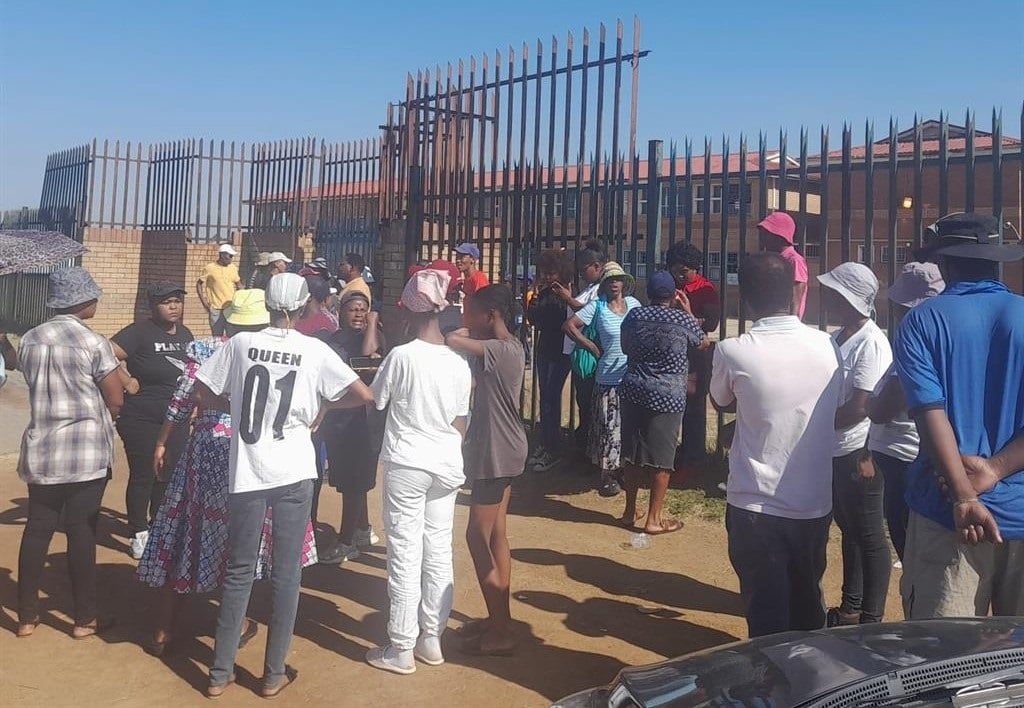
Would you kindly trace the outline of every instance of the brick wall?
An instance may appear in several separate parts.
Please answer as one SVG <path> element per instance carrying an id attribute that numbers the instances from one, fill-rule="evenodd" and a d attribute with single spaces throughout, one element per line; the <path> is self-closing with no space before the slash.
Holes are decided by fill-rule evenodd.
<path id="1" fill-rule="evenodd" d="M 186 231 L 150 231 L 90 227 L 84 230 L 84 245 L 90 250 L 83 257 L 83 264 L 104 291 L 95 319 L 89 323 L 99 333 L 110 336 L 137 319 L 145 317 L 148 313 L 145 292 L 148 285 L 160 281 L 180 283 L 186 290 L 184 323 L 197 337 L 210 335 L 208 320 L 196 293 L 196 284 L 203 267 L 217 258 L 218 243 L 191 243 Z M 311 259 L 312 245 L 308 239 L 283 235 L 260 244 L 261 249 L 283 251 L 300 263 Z M 255 259 L 255 248 L 242 248 L 240 235 L 236 234 L 232 240 L 241 253 L 236 260 L 242 273 L 247 273 L 251 262 Z"/>

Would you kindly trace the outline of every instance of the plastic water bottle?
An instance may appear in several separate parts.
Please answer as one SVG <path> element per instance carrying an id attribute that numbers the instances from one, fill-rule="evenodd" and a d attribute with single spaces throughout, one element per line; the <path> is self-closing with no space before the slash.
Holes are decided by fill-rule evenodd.
<path id="1" fill-rule="evenodd" d="M 640 550 L 649 548 L 651 543 L 650 537 L 645 532 L 638 532 L 640 533 L 635 533 L 631 536 L 630 545 L 633 549 L 638 549 Z"/>

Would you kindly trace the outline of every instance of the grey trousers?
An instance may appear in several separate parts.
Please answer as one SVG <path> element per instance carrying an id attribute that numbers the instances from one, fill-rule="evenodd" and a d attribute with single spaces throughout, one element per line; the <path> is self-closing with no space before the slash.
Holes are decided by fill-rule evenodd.
<path id="1" fill-rule="evenodd" d="M 831 515 L 815 519 L 789 519 L 741 509 L 730 505 L 727 510 L 728 549 L 730 560 L 739 579 L 747 620 L 749 637 L 754 637 L 792 630 L 813 630 L 825 627 L 826 619 L 821 583 L 826 566 L 826 551 Z"/>
<path id="2" fill-rule="evenodd" d="M 229 559 L 224 582 L 215 638 L 214 661 L 210 671 L 210 685 L 225 685 L 233 673 L 242 626 L 246 613 L 254 580 L 264 518 L 268 507 L 273 509 L 272 540 L 272 610 L 266 645 L 264 679 L 267 683 L 277 683 L 284 675 L 286 658 L 292 641 L 300 591 L 302 550 L 312 502 L 313 480 L 304 481 L 263 491 L 229 494 Z"/>

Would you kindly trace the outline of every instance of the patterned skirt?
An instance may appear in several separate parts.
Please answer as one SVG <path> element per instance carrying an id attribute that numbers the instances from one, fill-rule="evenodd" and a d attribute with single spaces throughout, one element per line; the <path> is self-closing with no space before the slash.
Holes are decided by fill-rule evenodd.
<path id="1" fill-rule="evenodd" d="M 588 442 L 588 450 L 591 460 L 600 470 L 617 471 L 622 465 L 621 406 L 617 386 L 608 386 L 597 384 L 594 389 L 591 412 L 592 416 Z"/>
<path id="2" fill-rule="evenodd" d="M 150 531 L 148 543 L 137 570 L 138 580 L 152 587 L 167 587 L 179 593 L 210 593 L 222 585 L 229 554 L 228 531 L 228 475 L 231 439 L 215 429 L 214 420 L 200 416 L 196 421 L 186 452 L 179 460 Z M 272 552 L 272 510 L 268 509 L 264 522 L 255 577 L 264 578 L 270 575 Z M 302 567 L 317 563 L 317 556 L 312 524 L 307 525 L 302 557 Z"/>

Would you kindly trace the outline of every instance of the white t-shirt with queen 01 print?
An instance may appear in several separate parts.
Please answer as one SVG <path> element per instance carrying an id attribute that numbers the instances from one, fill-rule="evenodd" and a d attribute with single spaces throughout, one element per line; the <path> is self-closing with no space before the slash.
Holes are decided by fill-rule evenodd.
<path id="1" fill-rule="evenodd" d="M 325 343 L 292 330 L 268 328 L 260 332 L 244 332 L 236 335 L 200 368 L 196 376 L 215 393 L 230 398 L 233 429 L 228 492 L 239 493 L 269 489 L 316 477 L 315 452 L 309 431 L 324 401 L 338 400 L 358 377 Z"/>

